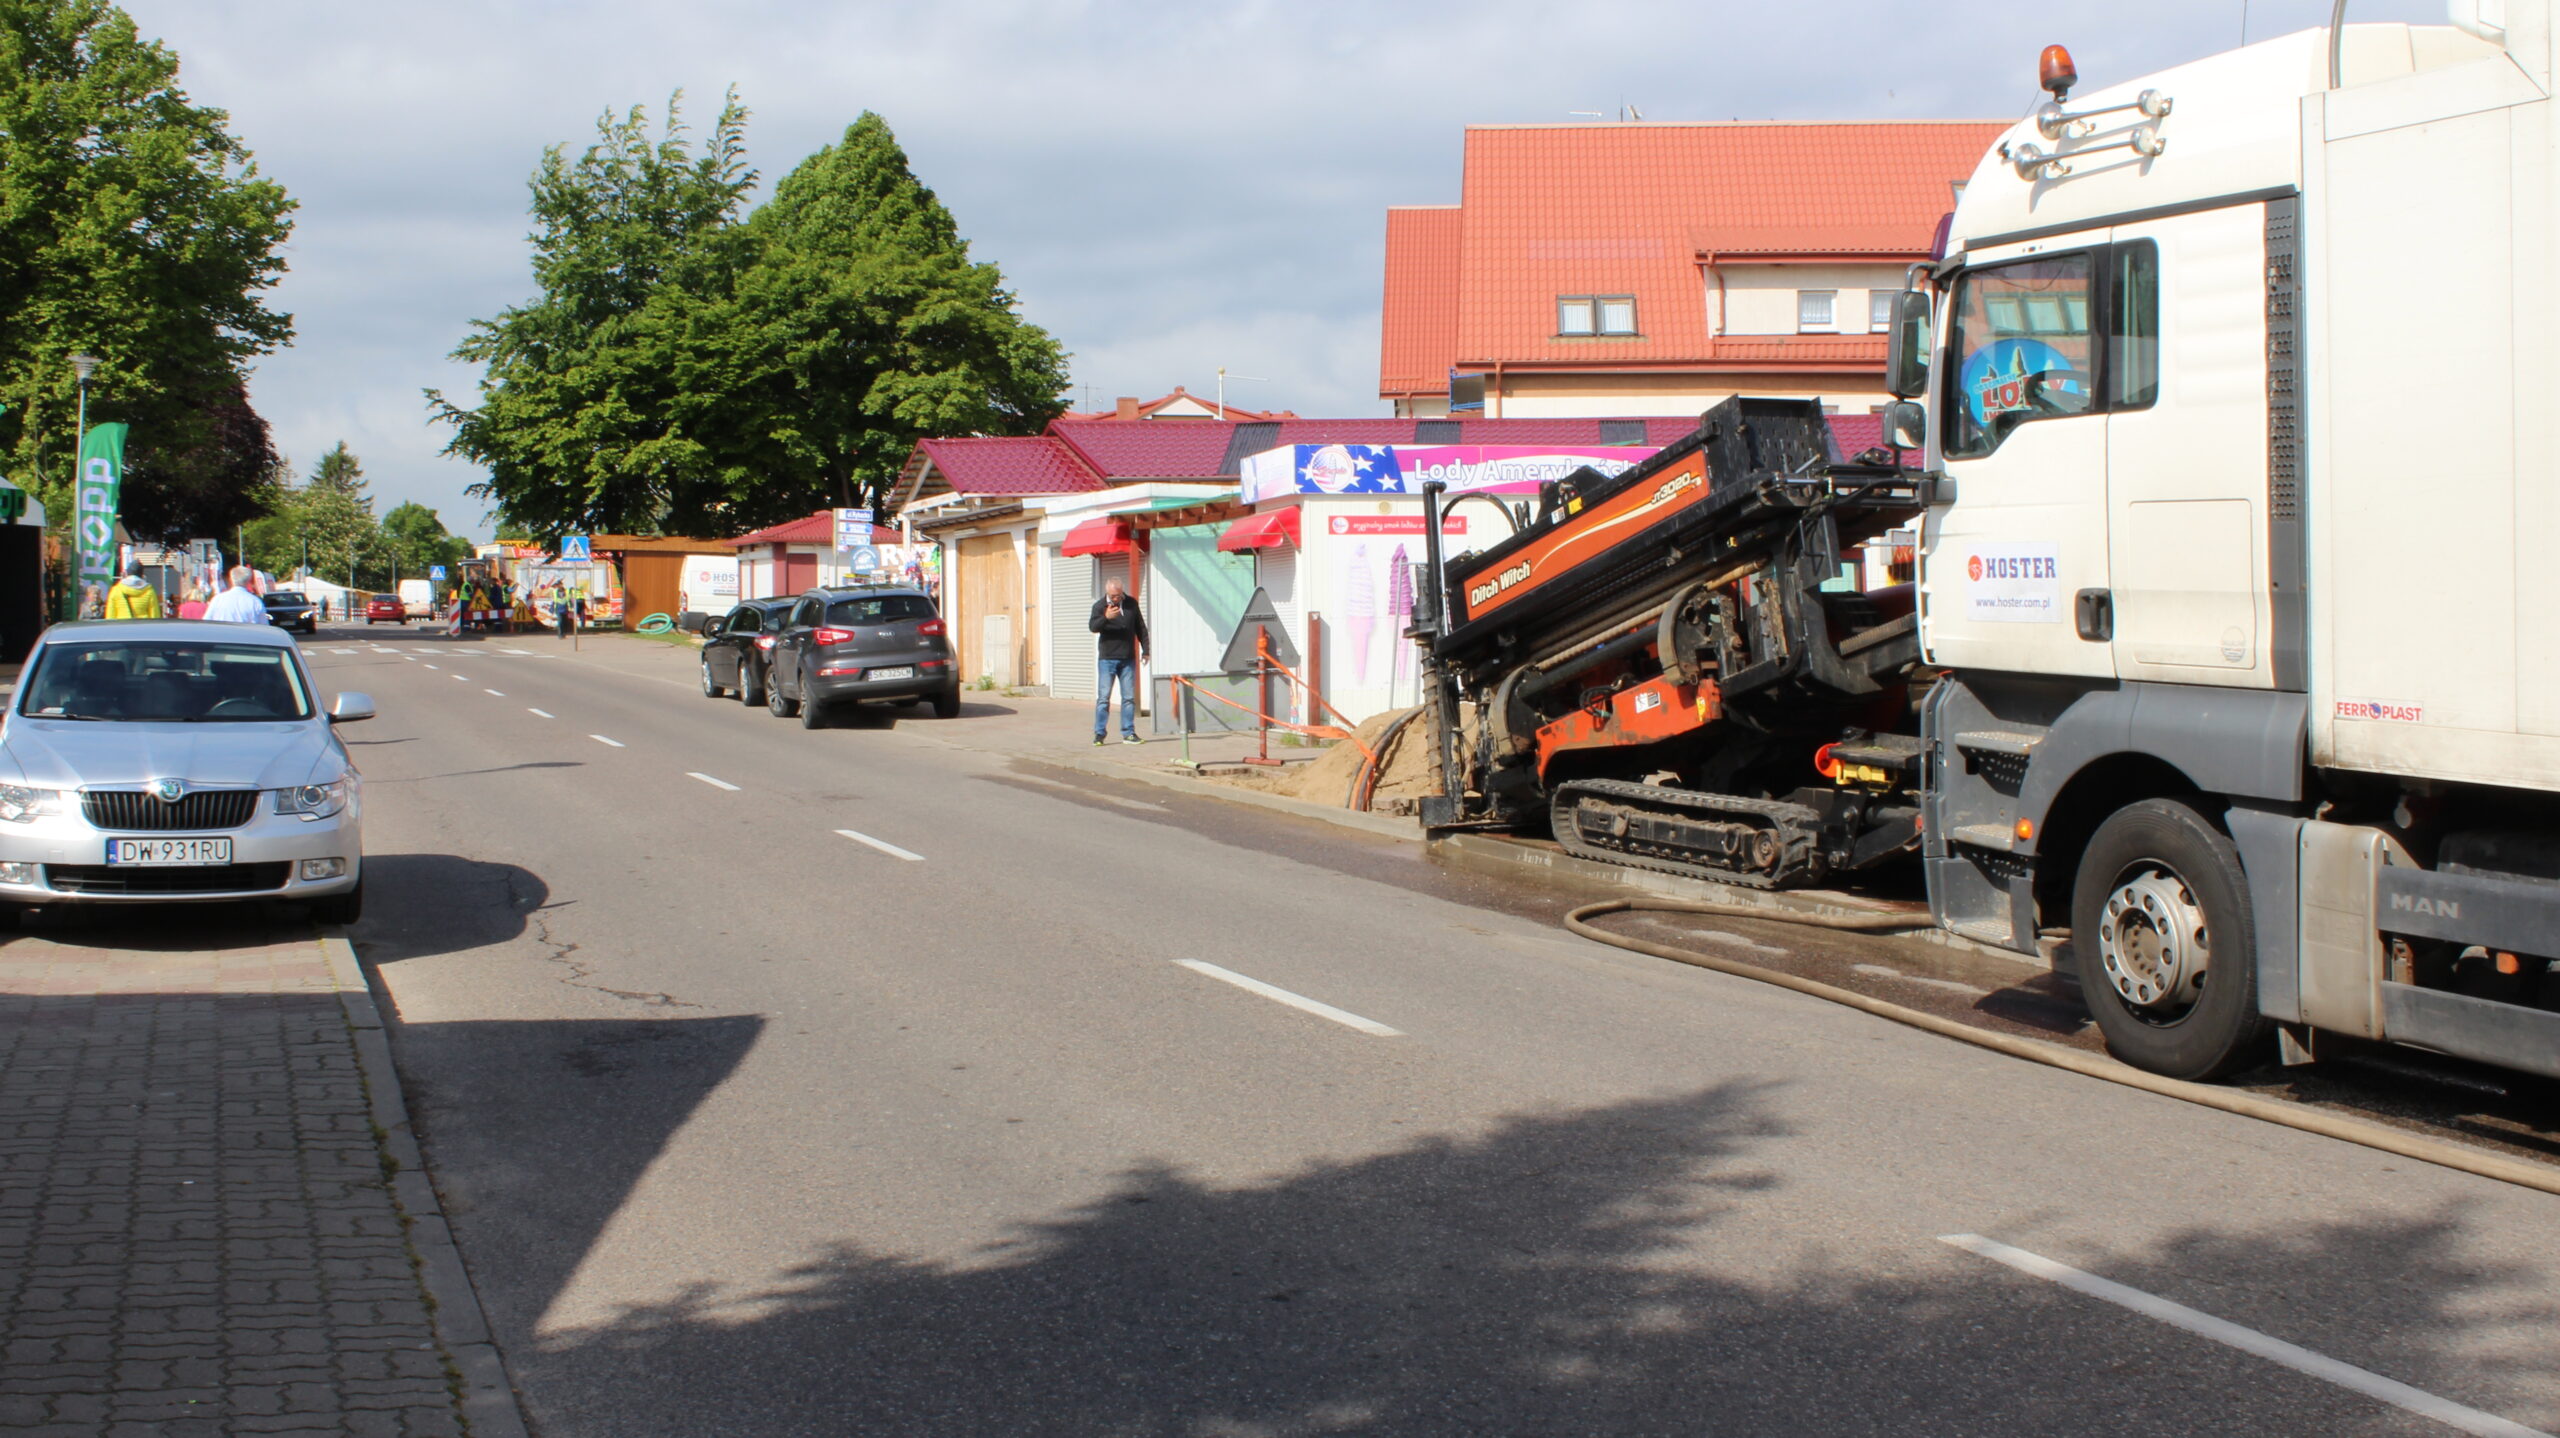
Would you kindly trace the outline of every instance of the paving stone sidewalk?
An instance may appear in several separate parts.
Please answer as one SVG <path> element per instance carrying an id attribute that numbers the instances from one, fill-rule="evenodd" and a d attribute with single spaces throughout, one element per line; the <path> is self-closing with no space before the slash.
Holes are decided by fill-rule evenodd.
<path id="1" fill-rule="evenodd" d="M 354 1434 L 447 1435 L 465 1433 L 459 1373 L 440 1342 L 424 1275 L 390 1176 L 398 1166 L 376 1122 L 343 989 L 362 982 L 299 923 L 162 911 L 133 919 L 77 916 L 0 937 L 0 975 L 0 1432 L 34 1435 Z"/>

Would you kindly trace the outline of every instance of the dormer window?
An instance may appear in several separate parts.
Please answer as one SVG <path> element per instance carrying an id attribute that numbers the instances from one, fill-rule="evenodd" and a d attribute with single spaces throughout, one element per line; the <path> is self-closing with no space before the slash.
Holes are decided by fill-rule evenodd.
<path id="1" fill-rule="evenodd" d="M 1557 334 L 1561 337 L 1633 336 L 1637 334 L 1634 296 L 1593 296 L 1560 296 L 1557 301 Z"/>

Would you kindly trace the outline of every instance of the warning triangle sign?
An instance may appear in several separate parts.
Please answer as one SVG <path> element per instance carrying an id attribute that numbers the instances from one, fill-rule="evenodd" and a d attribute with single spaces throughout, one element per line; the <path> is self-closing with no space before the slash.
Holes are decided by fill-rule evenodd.
<path id="1" fill-rule="evenodd" d="M 1295 668 L 1300 662 L 1299 656 L 1266 590 L 1257 587 L 1227 645 L 1220 663 L 1221 672 L 1232 674 L 1249 674 L 1256 668 L 1256 631 L 1268 631 L 1268 648 L 1275 662 Z"/>

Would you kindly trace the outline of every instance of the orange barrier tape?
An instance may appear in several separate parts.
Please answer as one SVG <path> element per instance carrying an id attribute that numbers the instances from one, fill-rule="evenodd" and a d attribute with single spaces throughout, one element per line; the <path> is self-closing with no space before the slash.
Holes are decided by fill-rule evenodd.
<path id="1" fill-rule="evenodd" d="M 1334 740 L 1348 740 L 1374 765 L 1378 756 L 1346 729 L 1326 726 L 1300 724 L 1270 715 L 1201 687 L 1185 676 L 1167 676 L 1175 684 L 1191 690 L 1196 694 L 1253 716 L 1274 727 L 1312 737 Z M 1325 708 L 1332 711 L 1337 718 L 1344 717 L 1328 703 Z"/>

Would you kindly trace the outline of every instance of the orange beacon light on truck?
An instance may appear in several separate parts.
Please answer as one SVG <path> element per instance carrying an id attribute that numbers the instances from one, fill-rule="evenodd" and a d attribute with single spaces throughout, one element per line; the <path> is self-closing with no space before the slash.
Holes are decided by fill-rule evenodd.
<path id="1" fill-rule="evenodd" d="M 2041 54 L 2039 64 L 2039 84 L 2058 101 L 2064 100 L 2077 79 L 2076 68 L 2066 47 L 2056 44 L 2045 47 Z"/>

